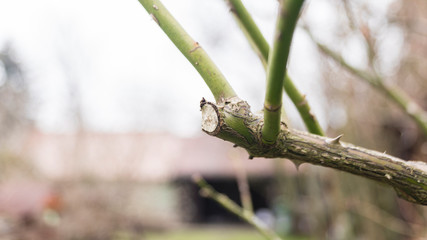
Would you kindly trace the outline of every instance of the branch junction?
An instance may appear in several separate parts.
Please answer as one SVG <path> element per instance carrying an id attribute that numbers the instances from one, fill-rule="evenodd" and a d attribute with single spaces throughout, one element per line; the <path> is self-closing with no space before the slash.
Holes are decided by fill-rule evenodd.
<path id="1" fill-rule="evenodd" d="M 278 158 L 286 158 L 293 161 L 300 161 L 332 168 L 369 178 L 388 185 L 392 186 L 400 197 L 414 203 L 427 205 L 427 163 L 414 161 L 405 161 L 386 154 L 351 145 L 340 141 L 340 137 L 332 138 L 323 137 L 291 129 L 282 123 L 277 141 L 272 145 L 264 144 L 262 140 L 262 133 L 263 119 L 261 115 L 253 114 L 247 102 L 236 97 L 232 97 L 217 104 L 201 100 L 202 120 L 202 130 L 211 135 L 233 143 L 246 149 L 251 157 Z"/>

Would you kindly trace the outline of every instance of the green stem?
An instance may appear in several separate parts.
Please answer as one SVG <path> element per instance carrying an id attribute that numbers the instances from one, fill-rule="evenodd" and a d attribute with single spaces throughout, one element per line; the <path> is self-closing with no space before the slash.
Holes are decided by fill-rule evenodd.
<path id="1" fill-rule="evenodd" d="M 320 125 L 315 116 L 311 113 L 311 109 L 305 96 L 300 93 L 294 84 L 288 76 L 285 77 L 284 83 L 284 87 L 286 92 L 295 105 L 307 128 L 310 133 L 316 134 L 324 137 L 324 133 Z"/>
<path id="2" fill-rule="evenodd" d="M 249 182 L 246 170 L 244 166 L 242 158 L 240 156 L 240 152 L 236 151 L 233 151 L 230 155 L 232 162 L 234 162 L 234 166 L 236 177 L 238 189 L 240 194 L 240 198 L 242 205 L 243 209 L 244 209 L 250 212 L 253 212 L 253 205 L 249 187 Z"/>
<path id="3" fill-rule="evenodd" d="M 342 56 L 326 46 L 318 42 L 311 33 L 307 27 L 306 29 L 307 32 L 312 39 L 320 50 L 326 55 L 330 57 L 342 66 L 347 70 L 359 78 L 367 82 L 377 89 L 384 93 L 386 97 L 387 97 L 397 104 L 401 109 L 404 112 L 414 120 L 421 129 L 427 137 L 427 112 L 420 107 L 414 100 L 398 87 L 394 85 L 385 84 L 383 79 L 379 76 L 357 68 L 349 64 Z"/>
<path id="4" fill-rule="evenodd" d="M 249 13 L 240 0 L 226 0 L 230 7 L 231 11 L 233 14 L 240 27 L 249 41 L 251 45 L 258 55 L 263 64 L 266 69 L 267 64 L 269 49 L 269 45 Z"/>
<path id="5" fill-rule="evenodd" d="M 159 0 L 138 0 L 142 5 L 175 45 L 200 74 L 210 89 L 217 102 L 221 102 L 223 99 L 235 96 L 237 95 L 218 68 L 213 62 L 208 55 L 202 48 L 199 43 L 193 40 L 168 11 Z"/>
<path id="6" fill-rule="evenodd" d="M 280 113 L 282 102 L 283 83 L 287 67 L 286 67 L 293 35 L 300 11 L 305 0 L 285 0 L 280 2 L 280 6 L 279 15 L 277 20 L 275 38 L 272 51 L 268 58 L 267 79 L 267 85 L 264 106 L 264 124 L 262 128 L 262 138 L 264 143 L 268 144 L 272 144 L 276 141 L 280 128 Z"/>
<path id="7" fill-rule="evenodd" d="M 193 181 L 201 188 L 200 193 L 203 197 L 207 197 L 213 200 L 226 209 L 257 229 L 266 239 L 273 240 L 282 240 L 279 236 L 270 229 L 259 219 L 250 211 L 246 210 L 242 208 L 229 198 L 225 195 L 218 192 L 210 185 L 199 175 L 193 175 Z"/>
<path id="8" fill-rule="evenodd" d="M 265 68 L 269 53 L 269 45 L 256 24 L 240 0 L 226 0 L 229 5 L 231 10 L 244 33 L 247 38 L 257 53 L 259 57 Z M 294 84 L 291 78 L 286 74 L 284 82 L 284 87 L 285 91 L 299 112 L 303 120 L 305 125 L 309 132 L 314 134 L 321 135 L 325 135 L 323 131 L 315 116 L 310 112 L 310 107 L 307 100 L 305 99 L 305 95 L 301 94 Z"/>
<path id="9" fill-rule="evenodd" d="M 389 98 L 399 105 L 400 108 L 414 120 L 421 129 L 427 137 L 427 112 L 425 111 L 416 103 L 404 92 L 398 87 L 394 85 L 384 85 L 381 81 L 381 88 Z"/>
<path id="10" fill-rule="evenodd" d="M 310 32 L 306 29 L 309 35 L 315 43 L 320 50 L 326 55 L 330 57 L 335 61 L 338 63 L 348 71 L 353 74 L 366 81 L 376 87 L 377 87 L 379 79 L 375 77 L 371 74 L 367 72 L 352 66 L 339 54 L 327 47 L 327 46 L 316 41 Z"/>

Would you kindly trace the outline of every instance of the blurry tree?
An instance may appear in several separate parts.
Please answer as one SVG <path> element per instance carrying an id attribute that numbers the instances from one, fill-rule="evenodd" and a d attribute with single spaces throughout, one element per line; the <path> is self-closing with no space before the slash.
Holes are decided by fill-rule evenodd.
<path id="1" fill-rule="evenodd" d="M 31 121 L 28 114 L 29 98 L 28 84 L 19 61 L 14 58 L 13 49 L 10 44 L 6 44 L 0 51 L 0 172 L 1 180 L 18 172 L 28 175 L 33 175 L 31 164 L 23 159 L 20 154 L 22 150 L 20 144 L 31 125 Z"/>
<path id="2" fill-rule="evenodd" d="M 348 57 L 349 48 L 348 43 L 357 39 L 361 47 L 358 53 L 365 62 L 363 72 L 377 72 L 384 83 L 397 86 L 418 103 L 422 109 L 426 109 L 426 84 L 424 71 L 426 66 L 422 58 L 416 56 L 425 55 L 427 48 L 427 36 L 421 29 L 426 26 L 426 9 L 427 5 L 425 1 L 395 1 L 388 7 L 388 11 L 380 18 L 372 6 L 374 2 L 352 1 L 345 0 L 341 1 L 331 1 L 335 7 L 334 12 L 341 17 L 337 28 L 332 31 L 338 44 L 324 44 L 338 55 Z M 414 159 L 423 161 L 427 160 L 427 138 L 418 125 L 401 109 L 382 92 L 370 87 L 363 78 L 353 73 L 327 52 L 323 52 L 322 70 L 325 94 L 328 98 L 330 128 L 328 132 L 334 134 L 343 134 L 355 144 L 383 151 L 403 159 Z M 340 173 L 328 171 L 327 177 L 323 176 L 321 185 L 328 186 L 327 194 L 335 197 L 328 199 L 329 210 L 332 214 L 329 230 L 335 236 L 347 233 L 345 238 L 358 235 L 370 239 L 401 239 L 409 236 L 413 238 L 426 234 L 419 230 L 427 227 L 426 209 L 395 198 L 393 193 L 382 187 L 360 178 Z M 344 118 L 343 122 L 337 121 L 337 116 Z M 337 231 L 337 227 L 346 230 Z"/>
<path id="3" fill-rule="evenodd" d="M 6 45 L 0 52 L 0 146 L 5 146 L 6 143 L 12 141 L 23 128 L 25 126 L 29 126 L 30 122 L 28 115 L 28 100 L 29 102 L 28 86 L 23 73 L 22 68 L 18 61 L 14 57 L 12 48 L 10 45 Z"/>
<path id="4" fill-rule="evenodd" d="M 330 61 L 324 61 L 323 70 L 325 85 L 325 93 L 329 98 L 330 107 L 332 108 L 330 119 L 333 125 L 337 114 L 342 116 L 344 111 L 347 124 L 341 127 L 333 126 L 334 131 L 343 132 L 357 144 L 380 150 L 385 148 L 391 154 L 404 159 L 426 159 L 427 155 L 419 155 L 422 145 L 426 140 L 425 119 L 426 97 L 425 92 L 426 82 L 419 73 L 424 63 L 421 59 L 415 62 L 414 57 L 425 51 L 422 46 L 416 46 L 425 41 L 425 36 L 420 35 L 407 26 L 407 17 L 397 16 L 408 14 L 407 9 L 411 9 L 412 18 L 422 21 L 425 2 L 408 2 L 396 1 L 390 7 L 387 15 L 380 21 L 374 22 L 375 13 L 369 3 L 357 2 L 351 2 L 346 0 L 336 5 L 336 13 L 342 15 L 343 21 L 338 24 L 335 37 L 340 40 L 340 44 L 332 45 L 322 44 L 312 36 L 319 49 Z M 349 63 L 347 50 L 352 43 L 357 42 L 361 48 L 358 53 L 362 57 L 363 68 L 358 68 Z M 418 127 L 416 117 L 411 112 L 411 106 L 394 98 L 398 95 L 402 99 L 412 99 L 415 109 L 419 109 L 420 123 Z M 391 97 L 393 89 L 397 89 L 396 95 Z M 373 82 L 371 78 L 377 78 L 379 83 Z M 366 114 L 367 110 L 377 114 Z M 370 89 L 366 83 L 374 87 Z M 416 121 L 410 121 L 413 116 Z M 357 108 L 353 104 L 357 102 Z"/>

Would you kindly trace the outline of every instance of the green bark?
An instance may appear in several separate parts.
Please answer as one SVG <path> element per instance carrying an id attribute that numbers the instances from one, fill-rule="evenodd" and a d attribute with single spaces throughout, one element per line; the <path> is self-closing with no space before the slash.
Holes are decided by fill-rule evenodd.
<path id="1" fill-rule="evenodd" d="M 269 45 L 256 24 L 240 0 L 226 0 L 230 7 L 231 11 L 234 15 L 236 20 L 254 49 L 260 58 L 265 68 L 267 67 L 266 61 L 267 63 L 269 52 Z M 311 112 L 308 102 L 296 87 L 288 74 L 286 74 L 283 85 L 286 92 L 297 109 L 308 131 L 314 134 L 323 136 L 325 134 L 316 118 Z"/>
<path id="2" fill-rule="evenodd" d="M 276 25 L 276 30 L 274 42 L 271 54 L 269 55 L 267 71 L 267 84 L 264 105 L 264 124 L 262 128 L 262 138 L 265 144 L 274 144 L 278 135 L 280 127 L 280 112 L 282 104 L 283 83 L 286 72 L 289 53 L 294 31 L 304 0 L 286 0 L 280 2 L 279 13 Z"/>

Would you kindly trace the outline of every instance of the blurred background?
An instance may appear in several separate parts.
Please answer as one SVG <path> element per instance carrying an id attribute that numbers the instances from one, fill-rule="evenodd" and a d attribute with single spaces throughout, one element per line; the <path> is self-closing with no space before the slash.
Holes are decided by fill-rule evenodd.
<path id="1" fill-rule="evenodd" d="M 349 174 L 306 164 L 296 168 L 292 162 L 282 159 L 255 159 L 249 162 L 246 152 L 220 140 L 201 133 L 199 103 L 202 96 L 213 102 L 213 97 L 201 78 L 137 1 L 97 0 L 54 1 L 0 0 L 0 239 L 233 239 L 264 239 L 258 233 L 211 201 L 200 197 L 197 188 L 191 181 L 192 174 L 200 173 L 219 191 L 240 203 L 236 176 L 247 173 L 256 214 L 280 234 L 291 239 L 427 239 L 427 208 L 398 199 L 393 189 Z M 343 55 L 345 60 L 361 69 L 374 70 L 384 77 L 384 82 L 398 85 L 422 107 L 427 110 L 427 2 L 422 0 L 379 0 L 375 1 L 315 0 L 307 1 L 300 23 L 308 25 L 316 39 Z M 320 52 L 305 31 L 298 27 L 295 36 L 288 71 L 301 91 L 305 93 L 314 113 L 330 137 L 344 134 L 343 140 L 365 147 L 388 153 L 407 160 L 427 161 L 427 139 L 410 118 L 379 92 L 350 74 Z M 164 0 L 165 5 L 196 41 L 201 44 L 223 72 L 240 97 L 248 101 L 254 112 L 262 109 L 265 80 L 265 73 L 261 63 L 238 27 L 224 1 Z M 248 1 L 243 1 L 268 40 L 272 41 L 278 1 Z M 291 101 L 285 97 L 285 106 L 291 127 L 304 130 L 304 126 Z"/>

